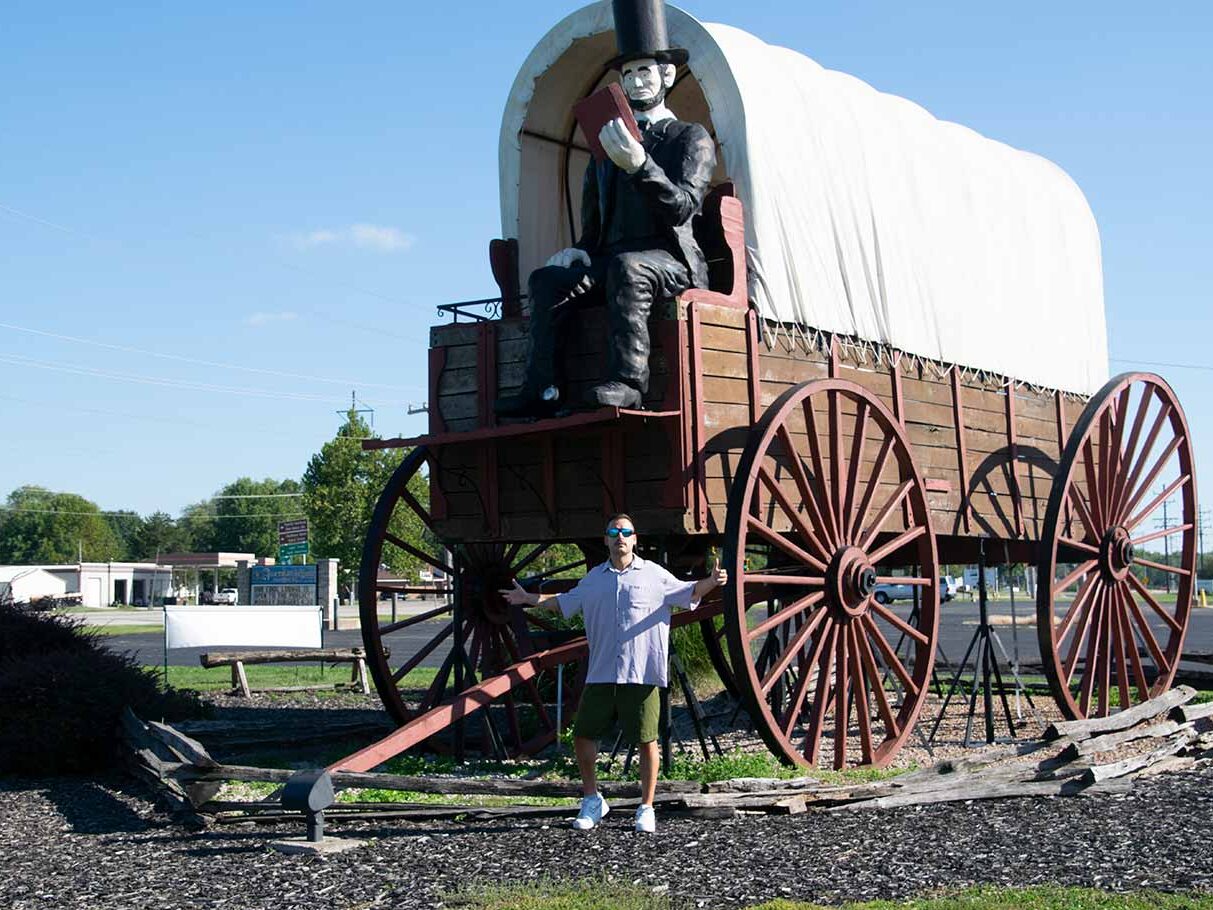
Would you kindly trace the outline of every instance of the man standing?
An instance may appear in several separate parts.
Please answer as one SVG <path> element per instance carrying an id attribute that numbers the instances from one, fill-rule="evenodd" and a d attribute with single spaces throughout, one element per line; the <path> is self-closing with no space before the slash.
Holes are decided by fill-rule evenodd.
<path id="1" fill-rule="evenodd" d="M 589 667 L 574 727 L 574 746 L 582 781 L 583 798 L 573 828 L 591 830 L 610 809 L 597 789 L 596 762 L 599 740 L 609 733 L 617 719 L 626 737 L 637 746 L 640 755 L 641 803 L 635 815 L 635 831 L 655 832 L 654 800 L 658 768 L 659 689 L 668 686 L 668 646 L 671 609 L 688 608 L 727 581 L 727 573 L 717 565 L 710 576 L 695 582 L 678 580 L 666 568 L 635 555 L 636 529 L 629 515 L 619 514 L 608 520 L 604 539 L 611 558 L 593 569 L 569 592 L 557 595 L 528 594 L 515 580 L 513 589 L 500 591 L 510 604 L 559 609 L 566 618 L 583 614 L 589 646 Z"/>
<path id="2" fill-rule="evenodd" d="M 700 210 L 716 165 L 715 144 L 702 125 L 677 120 L 665 104 L 666 93 L 674 84 L 677 66 L 690 59 L 686 50 L 668 47 L 663 0 L 614 0 L 614 14 L 619 55 L 610 64 L 620 70 L 621 84 L 642 132 L 642 141 L 637 141 L 618 117 L 603 125 L 598 137 L 609 160 L 590 161 L 585 174 L 581 208 L 582 234 L 575 246 L 558 252 L 528 279 L 531 345 L 522 392 L 496 400 L 496 414 L 506 417 L 543 415 L 570 407 L 563 397 L 562 340 L 573 311 L 606 300 L 608 321 L 608 376 L 588 394 L 588 405 L 638 408 L 648 387 L 650 343 L 648 320 L 652 305 L 692 287 L 707 287 L 707 265 L 692 232 L 692 219 Z"/>

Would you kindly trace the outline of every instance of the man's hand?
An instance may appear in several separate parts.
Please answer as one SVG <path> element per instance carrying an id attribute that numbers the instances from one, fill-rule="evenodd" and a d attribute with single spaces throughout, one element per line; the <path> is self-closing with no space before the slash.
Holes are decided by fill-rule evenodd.
<path id="1" fill-rule="evenodd" d="M 728 572 L 722 568 L 718 559 L 716 559 L 712 569 L 708 576 L 698 581 L 694 586 L 692 602 L 698 602 L 718 587 L 728 583 Z"/>
<path id="2" fill-rule="evenodd" d="M 728 574 L 727 570 L 723 569 L 720 564 L 719 558 L 716 558 L 712 572 L 709 574 L 709 578 L 712 582 L 714 587 L 725 586 L 728 582 Z"/>
<path id="3" fill-rule="evenodd" d="M 566 248 L 556 253 L 547 261 L 546 265 L 563 268 L 569 268 L 575 263 L 579 263 L 588 269 L 591 264 L 590 256 L 586 251 L 576 248 Z"/>
<path id="4" fill-rule="evenodd" d="M 518 581 L 513 579 L 513 589 L 499 589 L 499 592 L 510 605 L 515 606 L 537 606 L 539 602 L 539 595 L 529 593 L 519 585 Z"/>
<path id="5" fill-rule="evenodd" d="M 647 154 L 643 146 L 629 131 L 621 118 L 615 118 L 604 125 L 599 134 L 599 140 L 610 159 L 621 169 L 630 174 L 636 172 L 645 162 Z"/>

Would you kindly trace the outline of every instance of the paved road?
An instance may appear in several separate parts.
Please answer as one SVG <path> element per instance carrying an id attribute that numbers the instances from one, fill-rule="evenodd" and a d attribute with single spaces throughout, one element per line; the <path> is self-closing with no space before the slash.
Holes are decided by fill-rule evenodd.
<path id="1" fill-rule="evenodd" d="M 85 614 L 96 624 L 128 625 L 143 621 L 149 624 L 149 633 L 106 636 L 106 645 L 114 650 L 133 653 L 138 662 L 147 665 L 161 665 L 164 659 L 161 614 L 154 611 L 116 611 L 112 614 Z M 939 659 L 955 663 L 962 658 L 978 622 L 978 604 L 962 600 L 943 605 L 940 621 Z M 1017 604 L 1019 658 L 1023 664 L 1039 661 L 1034 605 L 1025 601 Z M 1213 654 L 1213 609 L 1193 609 L 1184 653 Z M 390 639 L 390 646 L 398 654 L 412 654 L 443 629 L 444 619 L 420 623 L 394 633 Z M 324 630 L 324 647 L 345 648 L 362 646 L 361 632 L 355 626 L 356 618 L 353 608 L 343 608 L 341 620 L 345 627 L 336 631 Z M 1011 621 L 1011 607 L 1007 601 L 998 601 L 990 605 L 991 621 L 1009 655 L 1015 652 L 1015 636 Z M 220 648 L 176 649 L 169 653 L 169 664 L 176 666 L 198 666 L 200 652 Z M 422 662 L 422 666 L 438 666 L 448 651 L 441 645 Z M 409 602 L 408 613 L 416 613 L 433 607 L 435 603 Z M 896 611 L 904 617 L 909 612 L 906 605 L 896 604 Z M 397 615 L 406 616 L 403 606 Z"/>

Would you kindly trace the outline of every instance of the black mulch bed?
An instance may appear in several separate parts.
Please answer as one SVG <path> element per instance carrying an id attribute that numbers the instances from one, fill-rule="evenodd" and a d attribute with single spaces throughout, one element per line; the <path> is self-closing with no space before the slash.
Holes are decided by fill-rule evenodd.
<path id="1" fill-rule="evenodd" d="M 440 906 L 441 894 L 472 881 L 524 880 L 536 877 L 611 877 L 669 889 L 670 893 L 704 907 L 729 907 L 784 896 L 821 902 L 904 897 L 942 886 L 1055 883 L 1118 890 L 1154 889 L 1182 891 L 1213 890 L 1213 767 L 1204 769 L 1139 780 L 1131 793 L 1084 798 L 1022 799 L 894 810 L 715 821 L 666 818 L 652 838 L 632 834 L 628 812 L 611 815 L 602 829 L 586 834 L 544 822 L 371 824 L 344 832 L 373 840 L 365 849 L 324 859 L 280 856 L 264 847 L 270 837 L 301 833 L 296 827 L 228 827 L 192 835 L 171 823 L 148 802 L 146 793 L 124 778 L 0 781 L 0 907 L 16 909 L 73 907 L 138 908 L 415 908 Z"/>

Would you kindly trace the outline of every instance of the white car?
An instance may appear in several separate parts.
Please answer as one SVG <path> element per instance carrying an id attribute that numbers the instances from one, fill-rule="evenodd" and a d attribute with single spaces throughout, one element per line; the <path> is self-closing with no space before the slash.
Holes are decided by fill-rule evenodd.
<path id="1" fill-rule="evenodd" d="M 238 590 L 234 588 L 225 588 L 216 592 L 213 597 L 213 603 L 217 605 L 238 605 Z"/>
<path id="2" fill-rule="evenodd" d="M 909 585 L 880 583 L 876 585 L 873 596 L 878 603 L 885 604 L 899 600 L 912 600 L 914 596 L 914 587 Z"/>

